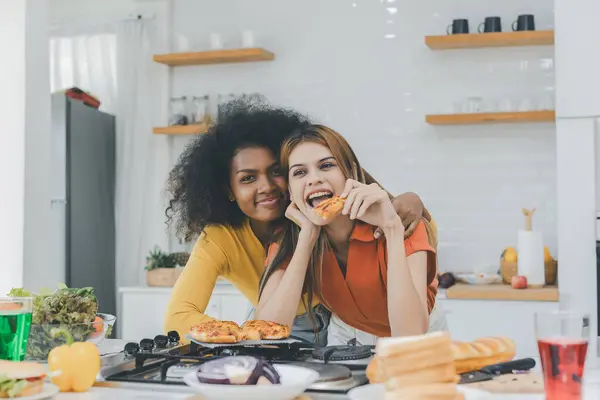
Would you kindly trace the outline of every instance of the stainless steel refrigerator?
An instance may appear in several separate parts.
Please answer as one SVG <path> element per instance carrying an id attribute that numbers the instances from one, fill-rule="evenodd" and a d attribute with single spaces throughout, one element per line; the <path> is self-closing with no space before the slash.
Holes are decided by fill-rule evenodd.
<path id="1" fill-rule="evenodd" d="M 56 282 L 63 282 L 70 287 L 94 287 L 99 303 L 100 312 L 116 315 L 115 242 L 115 117 L 87 106 L 58 93 L 52 95 L 52 218 L 53 222 L 52 233 L 53 249 L 56 253 L 50 256 Z"/>

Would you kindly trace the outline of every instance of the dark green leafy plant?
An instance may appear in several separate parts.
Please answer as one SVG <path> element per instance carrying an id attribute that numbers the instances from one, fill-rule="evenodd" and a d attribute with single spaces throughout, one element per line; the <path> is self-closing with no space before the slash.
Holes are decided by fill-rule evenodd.
<path id="1" fill-rule="evenodd" d="M 161 251 L 157 245 L 149 254 L 146 258 L 146 263 L 145 270 L 150 271 L 160 268 L 169 268 L 184 267 L 190 257 L 190 253 L 182 252 L 168 253 Z"/>
<path id="2" fill-rule="evenodd" d="M 150 271 L 159 268 L 174 268 L 173 260 L 168 253 L 162 252 L 157 245 L 150 253 L 146 258 L 147 264 L 146 262 L 145 270 Z"/>
<path id="3" fill-rule="evenodd" d="M 58 289 L 53 292 L 44 289 L 37 294 L 29 292 L 21 288 L 13 288 L 8 295 L 18 297 L 33 297 L 32 323 L 27 347 L 27 358 L 35 360 L 45 360 L 50 350 L 55 347 L 66 343 L 63 337 L 53 338 L 50 334 L 51 328 L 58 328 L 65 329 L 70 332 L 75 341 L 87 341 L 95 330 L 93 325 L 98 309 L 98 300 L 92 287 L 82 288 L 70 288 L 60 283 Z"/>

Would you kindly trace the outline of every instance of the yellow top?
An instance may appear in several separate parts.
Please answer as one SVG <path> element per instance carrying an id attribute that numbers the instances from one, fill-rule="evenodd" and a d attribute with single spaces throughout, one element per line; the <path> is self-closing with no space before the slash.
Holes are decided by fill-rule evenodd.
<path id="1" fill-rule="evenodd" d="M 204 314 L 218 277 L 222 277 L 231 283 L 256 307 L 258 300 L 258 291 L 260 278 L 265 268 L 266 251 L 252 230 L 248 219 L 240 227 L 236 228 L 229 226 L 210 226 L 206 228 L 197 241 L 183 272 L 174 286 L 167 308 L 164 324 L 165 332 L 176 330 L 183 339 L 191 326 L 214 319 Z M 432 219 L 431 226 L 435 242 L 437 242 L 437 229 Z M 305 314 L 305 309 L 301 302 L 297 311 L 297 315 Z M 313 307 L 318 304 L 318 300 L 313 300 Z"/>
<path id="2" fill-rule="evenodd" d="M 247 219 L 240 227 L 236 228 L 229 226 L 211 226 L 206 228 L 196 243 L 184 270 L 175 285 L 167 307 L 164 326 L 166 331 L 177 330 L 182 339 L 191 326 L 214 319 L 204 314 L 218 277 L 222 277 L 231 283 L 256 307 L 258 300 L 259 281 L 265 267 L 265 249 L 253 232 Z M 305 314 L 305 309 L 301 303 L 298 308 L 297 315 Z M 319 303 L 314 301 L 313 306 Z"/>

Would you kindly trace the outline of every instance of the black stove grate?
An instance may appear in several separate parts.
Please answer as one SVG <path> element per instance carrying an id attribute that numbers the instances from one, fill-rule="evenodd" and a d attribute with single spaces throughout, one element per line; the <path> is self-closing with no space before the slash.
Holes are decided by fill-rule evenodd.
<path id="1" fill-rule="evenodd" d="M 178 347 L 166 352 L 157 353 L 141 352 L 136 353 L 132 368 L 122 371 L 106 377 L 107 381 L 130 383 L 149 383 L 169 385 L 185 385 L 184 381 L 167 379 L 167 373 L 170 368 L 180 363 L 191 364 L 197 363 L 199 365 L 207 361 L 223 357 L 239 355 L 247 355 L 261 358 L 276 364 L 282 364 L 304 362 L 314 356 L 315 346 L 302 343 L 293 343 L 247 346 L 237 345 L 208 348 L 193 343 Z M 367 366 L 352 366 L 352 370 L 363 369 Z M 329 349 L 322 347 L 319 351 Z M 339 352 L 342 349 L 335 349 Z"/>
<path id="2" fill-rule="evenodd" d="M 326 362 L 331 361 L 345 361 L 365 359 L 371 357 L 373 346 L 330 346 L 316 349 L 312 352 L 312 356 L 316 359 Z"/>

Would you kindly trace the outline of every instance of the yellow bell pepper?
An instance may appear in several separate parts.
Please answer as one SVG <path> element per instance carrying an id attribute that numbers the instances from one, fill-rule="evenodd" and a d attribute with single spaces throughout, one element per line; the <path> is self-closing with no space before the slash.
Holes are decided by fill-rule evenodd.
<path id="1" fill-rule="evenodd" d="M 100 354 L 95 344 L 88 342 L 79 342 L 75 343 L 71 334 L 67 330 L 55 328 L 51 330 L 51 336 L 55 337 L 64 336 L 67 342 L 66 344 L 55 348 L 51 350 L 48 356 L 48 365 L 51 372 L 51 381 L 58 387 L 61 392 L 84 392 L 94 385 L 96 378 L 101 366 Z"/>

